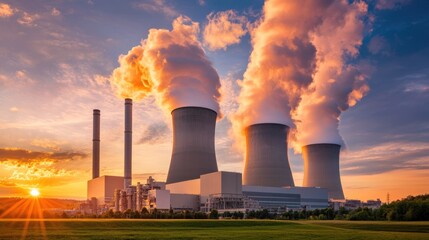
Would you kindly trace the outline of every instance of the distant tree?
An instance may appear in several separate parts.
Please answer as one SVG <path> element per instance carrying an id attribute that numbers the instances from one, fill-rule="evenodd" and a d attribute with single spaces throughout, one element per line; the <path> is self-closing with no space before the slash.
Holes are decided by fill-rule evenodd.
<path id="1" fill-rule="evenodd" d="M 215 209 L 214 209 L 210 212 L 209 217 L 211 219 L 218 219 L 219 218 L 219 214 L 217 210 Z"/>

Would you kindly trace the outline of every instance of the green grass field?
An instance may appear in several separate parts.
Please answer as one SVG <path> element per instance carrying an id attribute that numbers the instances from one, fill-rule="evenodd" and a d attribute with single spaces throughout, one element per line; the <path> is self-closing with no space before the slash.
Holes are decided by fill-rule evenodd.
<path id="1" fill-rule="evenodd" d="M 28 221 L 1 219 L 0 224 L 0 239 L 22 239 L 25 235 L 25 239 L 52 239 L 56 240 L 67 239 L 331 239 L 381 239 L 385 240 L 392 239 L 429 239 L 429 222 L 361 222 L 339 221 L 286 221 L 264 220 L 103 220 L 66 220 L 62 219 L 41 221 L 35 220 Z"/>

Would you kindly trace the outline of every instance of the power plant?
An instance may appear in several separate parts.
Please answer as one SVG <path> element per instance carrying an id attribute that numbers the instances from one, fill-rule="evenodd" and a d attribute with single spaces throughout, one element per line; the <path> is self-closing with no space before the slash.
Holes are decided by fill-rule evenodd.
<path id="1" fill-rule="evenodd" d="M 263 123 L 249 126 L 246 130 L 246 157 L 243 175 L 243 183 L 246 185 L 276 187 L 294 186 L 294 183 L 287 155 L 287 138 L 289 127 L 285 125 L 272 123 Z"/>
<path id="2" fill-rule="evenodd" d="M 328 189 L 328 195 L 330 199 L 344 199 L 344 196 L 340 179 L 339 162 L 340 150 L 341 146 L 337 144 L 322 143 L 320 144 L 311 144 L 302 147 L 302 154 L 304 161 L 304 175 L 303 186 L 316 186 Z"/>
<path id="3" fill-rule="evenodd" d="M 100 176 L 100 109 L 93 110 L 93 179 L 88 181 L 88 199 L 91 199 L 91 206 L 98 206 L 91 212 L 97 214 L 110 209 L 123 212 L 127 210 L 140 211 L 145 208 L 150 211 L 154 209 L 179 211 L 190 210 L 209 212 L 214 209 L 220 212 L 231 211 L 245 211 L 264 209 L 277 213 L 288 211 L 292 209 L 315 209 L 328 207 L 328 199 L 344 200 L 339 173 L 339 156 L 340 146 L 335 144 L 314 144 L 303 147 L 303 153 L 305 170 L 303 187 L 295 187 L 287 154 L 288 144 L 287 140 L 289 127 L 283 124 L 271 123 L 252 124 L 246 128 L 246 158 L 243 177 L 241 173 L 218 171 L 215 149 L 215 132 L 217 112 L 211 109 L 193 106 L 176 108 L 171 112 L 173 129 L 173 144 L 170 165 L 166 182 L 157 182 L 150 176 L 145 184 L 132 185 L 132 99 L 125 99 L 124 164 L 124 176 Z"/>
<path id="4" fill-rule="evenodd" d="M 167 183 L 172 183 L 195 179 L 204 174 L 218 171 L 215 152 L 215 129 L 217 113 L 211 109 L 199 107 L 182 107 L 173 110 L 171 114 L 173 127 L 173 146 L 170 165 L 167 179 Z"/>

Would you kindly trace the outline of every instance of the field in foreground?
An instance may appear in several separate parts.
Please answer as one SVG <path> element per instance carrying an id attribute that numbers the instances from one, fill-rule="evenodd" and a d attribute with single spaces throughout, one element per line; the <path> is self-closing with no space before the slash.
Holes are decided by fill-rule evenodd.
<path id="1" fill-rule="evenodd" d="M 392 239 L 429 239 L 429 222 L 361 222 L 339 221 L 285 221 L 263 220 L 104 220 L 66 220 L 62 219 L 41 221 L 37 220 L 30 220 L 0 219 L 0 239 L 53 239 L 57 240 L 66 239 L 381 239 L 385 240 Z"/>

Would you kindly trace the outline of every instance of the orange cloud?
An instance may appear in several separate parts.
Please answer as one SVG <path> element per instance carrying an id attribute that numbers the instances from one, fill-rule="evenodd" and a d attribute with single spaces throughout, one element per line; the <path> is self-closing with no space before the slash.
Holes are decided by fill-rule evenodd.
<path id="1" fill-rule="evenodd" d="M 238 15 L 236 11 L 230 10 L 216 13 L 210 13 L 207 17 L 208 23 L 205 27 L 203 35 L 204 39 L 204 44 L 211 50 L 217 50 L 222 49 L 226 50 L 227 46 L 239 43 L 241 37 L 247 33 L 246 26 L 247 21 L 246 17 Z"/>
<path id="2" fill-rule="evenodd" d="M 65 184 L 69 180 L 76 176 L 78 171 L 76 164 L 79 161 L 87 157 L 86 153 L 74 152 L 40 152 L 14 148 L 0 148 L 0 162 L 3 168 L 4 176 L 9 175 L 9 176 L 3 178 L 2 181 L 12 183 L 18 187 L 22 188 L 26 188 L 29 186 L 42 186 L 47 185 L 49 186 Z"/>
<path id="3" fill-rule="evenodd" d="M 4 3 L 0 3 L 0 18 L 7 18 L 12 16 L 16 11 L 17 10 L 12 9 L 10 5 Z"/>

